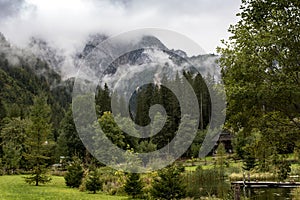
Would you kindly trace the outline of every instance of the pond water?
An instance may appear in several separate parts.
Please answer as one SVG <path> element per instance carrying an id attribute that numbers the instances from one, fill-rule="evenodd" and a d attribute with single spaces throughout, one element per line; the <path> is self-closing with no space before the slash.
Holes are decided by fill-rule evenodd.
<path id="1" fill-rule="evenodd" d="M 292 193 L 291 195 L 292 189 L 288 188 L 251 188 L 240 191 L 242 192 L 244 196 L 249 198 L 251 200 L 291 200 L 292 198 Z"/>
<path id="2" fill-rule="evenodd" d="M 205 196 L 215 196 L 221 199 L 234 199 L 235 196 L 238 195 L 241 197 L 246 197 L 250 200 L 300 200 L 300 198 L 295 197 L 292 193 L 295 188 L 240 188 L 239 185 L 237 189 L 233 184 L 232 186 L 229 180 L 224 180 L 220 181 L 219 171 L 215 169 L 211 169 L 203 170 L 200 169 L 193 172 L 186 173 L 185 181 L 186 181 L 189 196 L 198 199 Z"/>

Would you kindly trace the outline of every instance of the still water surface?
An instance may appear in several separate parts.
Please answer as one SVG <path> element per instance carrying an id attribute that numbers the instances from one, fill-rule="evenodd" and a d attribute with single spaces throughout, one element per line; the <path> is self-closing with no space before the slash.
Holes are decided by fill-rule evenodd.
<path id="1" fill-rule="evenodd" d="M 252 200 L 289 200 L 293 199 L 291 193 L 292 189 L 288 188 L 254 188 L 250 189 L 246 189 L 243 191 L 243 195 L 251 199 Z"/>

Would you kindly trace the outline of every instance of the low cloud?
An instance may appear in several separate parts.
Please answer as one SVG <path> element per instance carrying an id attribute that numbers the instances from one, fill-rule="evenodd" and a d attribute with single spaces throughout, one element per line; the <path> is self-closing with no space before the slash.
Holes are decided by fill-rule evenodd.
<path id="1" fill-rule="evenodd" d="M 10 17 L 18 15 L 20 11 L 21 11 L 24 6 L 25 2 L 24 0 L 0 0 L 0 6 L 1 10 L 0 15 L 0 21 L 5 20 Z"/>
<path id="2" fill-rule="evenodd" d="M 45 39 L 50 43 L 68 51 L 73 51 L 77 48 L 81 48 L 84 41 L 89 34 L 99 32 L 109 35 L 113 35 L 134 29 L 151 27 L 169 29 L 183 34 L 197 42 L 207 53 L 214 53 L 217 46 L 220 45 L 220 40 L 228 37 L 227 30 L 230 24 L 235 23 L 238 18 L 234 15 L 238 12 L 239 6 L 239 1 L 235 0 L 192 0 L 188 1 L 176 0 L 167 0 L 163 1 L 159 0 L 146 1 L 134 0 L 46 0 L 15 0 L 11 1 L 5 0 L 0 0 L 0 31 L 12 42 L 22 46 L 27 44 L 28 40 L 31 36 L 37 36 Z M 177 46 L 175 44 L 168 44 L 170 49 Z"/>

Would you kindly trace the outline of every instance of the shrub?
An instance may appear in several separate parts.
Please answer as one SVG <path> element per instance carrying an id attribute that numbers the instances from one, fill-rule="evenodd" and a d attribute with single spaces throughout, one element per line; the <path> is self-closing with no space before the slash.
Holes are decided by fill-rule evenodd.
<path id="1" fill-rule="evenodd" d="M 117 171 L 113 169 L 106 167 L 100 167 L 102 168 L 98 169 L 98 172 L 101 178 L 100 179 L 102 183 L 102 188 L 103 192 L 104 192 L 111 195 L 125 195 L 124 187 L 126 180 L 126 179 L 125 175 L 123 171 Z"/>
<path id="2" fill-rule="evenodd" d="M 158 172 L 158 176 L 154 181 L 152 186 L 151 195 L 156 199 L 163 199 L 167 200 L 176 199 L 181 199 L 185 197 L 186 193 L 185 189 L 181 175 L 184 170 L 184 168 L 173 165 L 161 170 Z"/>
<path id="3" fill-rule="evenodd" d="M 142 194 L 143 184 L 140 178 L 140 174 L 135 173 L 131 173 L 128 178 L 125 184 L 125 192 L 134 199 L 138 197 Z"/>
<path id="4" fill-rule="evenodd" d="M 88 175 L 86 182 L 86 189 L 89 191 L 93 192 L 94 195 L 98 190 L 100 190 L 102 187 L 102 183 L 100 179 L 100 176 L 97 170 L 98 169 L 91 169 Z"/>
<path id="5" fill-rule="evenodd" d="M 72 159 L 74 160 L 72 164 L 67 168 L 67 172 L 64 177 L 65 179 L 66 185 L 73 188 L 77 188 L 81 185 L 84 172 L 83 168 L 82 167 L 79 159 L 77 158 Z"/>

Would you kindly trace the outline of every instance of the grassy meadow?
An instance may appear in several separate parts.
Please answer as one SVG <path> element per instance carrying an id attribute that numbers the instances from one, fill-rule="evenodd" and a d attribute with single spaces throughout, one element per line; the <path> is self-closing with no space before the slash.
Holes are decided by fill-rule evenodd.
<path id="1" fill-rule="evenodd" d="M 24 175 L 17 175 L 13 176 L 0 176 L 0 199 L 3 200 L 91 200 L 89 199 L 98 200 L 124 200 L 128 197 L 115 196 L 111 196 L 104 194 L 99 193 L 93 194 L 86 192 L 81 192 L 77 189 L 70 188 L 65 186 L 65 182 L 63 177 L 56 176 L 52 176 L 52 181 L 48 184 L 36 187 L 36 186 L 26 184 L 23 179 Z"/>

